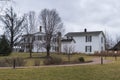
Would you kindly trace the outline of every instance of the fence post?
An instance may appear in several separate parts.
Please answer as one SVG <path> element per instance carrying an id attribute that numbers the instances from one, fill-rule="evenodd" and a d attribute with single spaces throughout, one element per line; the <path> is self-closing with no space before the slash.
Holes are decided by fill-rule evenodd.
<path id="1" fill-rule="evenodd" d="M 117 54 L 118 52 L 116 48 L 114 51 L 114 56 L 116 61 L 117 59 Z"/>
<path id="2" fill-rule="evenodd" d="M 16 68 L 15 63 L 16 65 L 16 60 L 14 58 L 13 60 L 13 68 L 14 70 Z"/>
<path id="3" fill-rule="evenodd" d="M 103 64 L 103 57 L 101 55 L 101 64 Z"/>
<path id="4" fill-rule="evenodd" d="M 101 64 L 103 64 L 103 51 L 101 51 Z"/>

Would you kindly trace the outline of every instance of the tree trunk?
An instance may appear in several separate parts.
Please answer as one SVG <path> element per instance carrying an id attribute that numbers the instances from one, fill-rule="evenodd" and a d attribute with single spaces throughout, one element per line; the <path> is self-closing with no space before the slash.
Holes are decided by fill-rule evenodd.
<path id="1" fill-rule="evenodd" d="M 32 44 L 30 42 L 29 47 L 30 58 L 32 58 Z"/>
<path id="2" fill-rule="evenodd" d="M 30 58 L 32 58 L 32 52 L 30 50 Z"/>
<path id="3" fill-rule="evenodd" d="M 11 49 L 11 53 L 13 50 L 13 44 L 14 44 L 12 40 L 10 44 Z"/>
<path id="4" fill-rule="evenodd" d="M 48 44 L 47 49 L 47 57 L 51 56 L 50 55 L 50 46 Z"/>

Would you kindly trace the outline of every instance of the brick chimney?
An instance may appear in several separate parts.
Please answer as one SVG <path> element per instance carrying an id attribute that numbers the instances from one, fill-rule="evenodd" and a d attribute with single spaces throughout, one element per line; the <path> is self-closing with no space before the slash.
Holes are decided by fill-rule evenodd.
<path id="1" fill-rule="evenodd" d="M 59 32 L 57 33 L 58 37 L 57 38 L 58 50 L 58 51 L 56 52 L 61 53 L 61 34 L 62 36 L 61 32 Z"/>
<path id="2" fill-rule="evenodd" d="M 42 32 L 42 26 L 39 27 L 40 32 Z"/>
<path id="3" fill-rule="evenodd" d="M 85 27 L 84 32 L 87 32 L 87 29 Z"/>

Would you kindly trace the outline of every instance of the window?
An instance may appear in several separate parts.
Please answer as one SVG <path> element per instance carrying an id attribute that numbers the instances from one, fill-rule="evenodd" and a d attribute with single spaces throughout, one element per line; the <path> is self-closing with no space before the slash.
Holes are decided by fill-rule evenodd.
<path id="1" fill-rule="evenodd" d="M 52 50 L 57 51 L 58 49 L 58 47 L 54 46 L 53 45 Z"/>
<path id="2" fill-rule="evenodd" d="M 35 36 L 35 40 L 38 40 L 38 38 L 39 37 Z"/>
<path id="3" fill-rule="evenodd" d="M 86 36 L 86 42 L 92 42 L 92 36 Z"/>
<path id="4" fill-rule="evenodd" d="M 85 46 L 85 52 L 92 52 L 92 46 Z"/>
<path id="5" fill-rule="evenodd" d="M 35 36 L 33 36 L 33 40 L 35 41 Z"/>
<path id="6" fill-rule="evenodd" d="M 26 42 L 25 38 L 24 37 L 24 42 Z"/>
<path id="7" fill-rule="evenodd" d="M 55 46 L 53 46 L 52 49 L 55 50 Z"/>
<path id="8" fill-rule="evenodd" d="M 53 38 L 53 42 L 57 42 L 56 38 Z"/>
<path id="9" fill-rule="evenodd" d="M 101 47 L 101 51 L 103 51 L 103 47 Z"/>
<path id="10" fill-rule="evenodd" d="M 31 44 L 32 41 L 32 37 L 29 38 Z"/>
<path id="11" fill-rule="evenodd" d="M 42 40 L 42 36 L 38 36 L 38 40 Z"/>
<path id="12" fill-rule="evenodd" d="M 43 36 L 44 40 L 46 40 L 46 36 Z"/>
<path id="13" fill-rule="evenodd" d="M 101 43 L 103 43 L 103 37 L 101 37 Z"/>
<path id="14" fill-rule="evenodd" d="M 28 38 L 27 36 L 27 42 L 31 41 L 30 40 L 29 36 Z"/>

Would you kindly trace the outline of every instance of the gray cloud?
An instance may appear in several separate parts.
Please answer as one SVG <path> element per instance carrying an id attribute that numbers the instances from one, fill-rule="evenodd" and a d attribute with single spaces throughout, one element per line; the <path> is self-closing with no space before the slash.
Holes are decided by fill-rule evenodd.
<path id="1" fill-rule="evenodd" d="M 53 9 L 53 8 L 57 10 L 63 21 L 65 26 L 66 26 L 66 31 L 83 31 L 84 28 L 89 28 L 87 29 L 92 31 L 95 30 L 100 30 L 107 31 L 113 36 L 117 35 L 120 31 L 119 32 L 120 26 L 119 28 L 120 24 L 120 0 L 16 0 L 14 5 L 16 9 L 19 13 L 25 13 L 31 10 L 33 10 L 37 12 L 38 14 L 42 9 L 46 8 Z"/>

